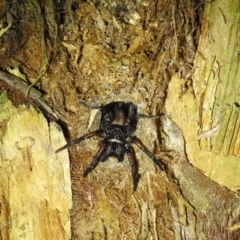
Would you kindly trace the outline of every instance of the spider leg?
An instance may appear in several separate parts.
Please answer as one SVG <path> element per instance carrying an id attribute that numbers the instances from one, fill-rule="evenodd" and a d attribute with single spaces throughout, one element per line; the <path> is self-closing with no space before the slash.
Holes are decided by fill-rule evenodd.
<path id="1" fill-rule="evenodd" d="M 164 166 L 159 162 L 161 161 L 157 160 L 154 154 L 148 150 L 146 146 L 136 137 L 133 138 L 133 143 L 135 143 L 145 154 L 149 156 L 156 165 L 163 171 L 164 171 Z"/>
<path id="2" fill-rule="evenodd" d="M 101 138 L 102 134 L 102 131 L 101 130 L 97 130 L 92 132 L 91 132 L 84 135 L 68 143 L 62 147 L 55 151 L 57 153 L 77 143 L 85 140 L 94 136 L 100 136 Z"/>
<path id="3" fill-rule="evenodd" d="M 128 146 L 126 150 L 130 165 L 132 174 L 133 182 L 133 190 L 135 191 L 137 188 L 138 183 L 139 179 L 138 169 L 138 165 L 135 154 L 134 150 L 132 146 Z"/>
<path id="4" fill-rule="evenodd" d="M 136 117 L 139 118 L 144 118 L 153 119 L 157 119 L 161 117 L 161 115 L 162 115 L 164 114 L 156 115 L 151 115 L 137 114 Z"/>
<path id="5" fill-rule="evenodd" d="M 99 106 L 90 106 L 85 103 L 81 101 L 78 102 L 78 103 L 89 109 L 100 109 L 103 107 Z"/>
<path id="6" fill-rule="evenodd" d="M 105 142 L 103 142 L 99 150 L 92 161 L 90 165 L 88 166 L 83 175 L 84 177 L 88 177 L 86 176 L 96 167 L 100 160 L 108 154 L 109 150 L 108 144 Z"/>

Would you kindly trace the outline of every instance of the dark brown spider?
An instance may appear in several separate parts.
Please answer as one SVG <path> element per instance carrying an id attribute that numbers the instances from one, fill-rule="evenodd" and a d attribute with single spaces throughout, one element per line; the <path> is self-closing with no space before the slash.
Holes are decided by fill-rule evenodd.
<path id="1" fill-rule="evenodd" d="M 99 129 L 95 131 L 86 134 L 70 142 L 56 151 L 57 153 L 79 142 L 95 136 L 103 138 L 100 149 L 99 150 L 93 159 L 91 163 L 84 173 L 85 178 L 97 165 L 101 161 L 106 161 L 109 156 L 113 156 L 117 158 L 119 162 L 123 161 L 125 153 L 127 154 L 131 168 L 132 175 L 133 181 L 133 190 L 136 190 L 139 179 L 138 168 L 138 164 L 136 159 L 134 150 L 131 144 L 136 144 L 145 154 L 149 156 L 152 161 L 163 171 L 164 169 L 162 163 L 158 160 L 156 158 L 136 136 L 132 136 L 136 129 L 138 120 L 140 118 L 151 118 L 155 119 L 160 117 L 158 116 L 150 116 L 146 115 L 138 114 L 136 105 L 130 102 L 125 102 L 120 101 L 116 102 L 112 102 L 106 105 L 100 107 L 98 106 L 89 106 L 81 101 L 80 103 L 89 109 L 100 109 L 102 115 Z"/>

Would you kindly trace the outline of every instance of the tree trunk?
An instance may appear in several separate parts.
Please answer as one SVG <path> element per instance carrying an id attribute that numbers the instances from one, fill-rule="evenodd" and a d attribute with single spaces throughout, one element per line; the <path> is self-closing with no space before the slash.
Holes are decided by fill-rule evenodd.
<path id="1" fill-rule="evenodd" d="M 240 139 L 239 96 L 240 78 L 239 63 L 239 19 L 240 1 L 223 1 L 219 0 L 210 3 L 206 3 L 203 18 L 199 43 L 194 62 L 193 75 L 191 76 L 192 82 L 186 92 L 180 93 L 183 86 L 182 80 L 175 75 L 170 82 L 166 107 L 168 113 L 179 128 L 175 133 L 171 133 L 172 138 L 182 140 L 182 152 L 179 156 L 179 160 L 174 162 L 171 167 L 173 174 L 177 179 L 185 200 L 193 207 L 192 215 L 194 222 L 193 227 L 196 235 L 192 239 L 240 239 L 239 225 L 240 221 L 239 196 L 239 188 L 240 176 L 238 172 L 240 165 L 239 157 L 240 153 L 239 143 Z M 184 160 L 186 156 L 193 166 Z M 185 139 L 176 136 L 181 133 Z M 179 143 L 171 140 L 175 146 Z M 186 218 L 192 214 L 186 213 Z M 167 131 L 172 131 L 169 127 Z M 213 180 L 212 182 L 207 177 Z"/>
<path id="2" fill-rule="evenodd" d="M 16 108 L 7 97 L 6 91 L 0 95 L 0 140 L 0 147 L 1 151 L 0 158 L 0 221 L 1 225 L 0 232 L 0 239 L 6 240 L 7 239 L 70 239 L 71 234 L 70 229 L 70 211 L 72 204 L 70 173 L 68 157 L 67 153 L 60 156 L 56 156 L 55 151 L 57 145 L 64 143 L 63 136 L 58 126 L 54 123 L 48 124 L 43 115 L 35 110 L 31 106 L 29 109 L 22 105 Z"/>
<path id="3" fill-rule="evenodd" d="M 31 81 L 42 79 L 38 87 L 45 92 L 45 100 L 53 107 L 63 126 L 67 137 L 73 139 L 99 127 L 99 112 L 79 106 L 77 99 L 93 105 L 102 105 L 114 101 L 130 101 L 137 105 L 141 114 L 161 114 L 161 122 L 150 119 L 140 119 L 135 133 L 166 167 L 162 173 L 145 154 L 135 148 L 139 167 L 140 179 L 137 190 L 133 193 L 130 167 L 127 160 L 119 163 L 111 157 L 105 162 L 101 162 L 87 178 L 82 177 L 84 170 L 88 167 L 99 148 L 99 139 L 86 140 L 69 148 L 71 172 L 71 183 L 67 149 L 55 155 L 55 150 L 64 145 L 59 127 L 54 123 L 49 123 L 36 109 L 23 106 L 13 107 L 4 93 L 1 98 L 0 127 L 1 140 L 0 171 L 0 199 L 1 239 L 71 239 L 131 239 L 185 239 L 240 240 L 239 157 L 240 134 L 239 101 L 239 16 L 240 4 L 239 0 L 228 1 L 220 0 L 205 2 L 203 15 L 198 14 L 204 2 L 186 0 L 172 1 L 128 1 L 124 2 L 92 1 L 67 1 L 56 6 L 50 1 L 26 1 L 25 5 L 15 6 L 3 1 L 11 9 L 15 19 L 19 19 L 18 14 L 25 12 L 24 29 L 9 21 L 9 36 L 0 40 L 7 45 L 0 50 L 7 55 L 0 58 L 1 68 L 7 71 L 9 66 L 20 67 Z M 35 33 L 27 36 L 26 26 Z M 16 28 L 22 35 L 18 38 L 14 36 Z M 71 231 L 69 212 L 73 199 L 73 208 L 71 212 Z"/>

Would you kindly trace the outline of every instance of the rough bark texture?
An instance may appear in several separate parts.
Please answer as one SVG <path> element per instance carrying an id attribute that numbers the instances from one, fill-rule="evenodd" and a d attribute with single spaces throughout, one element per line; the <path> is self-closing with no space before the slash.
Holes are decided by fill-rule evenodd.
<path id="1" fill-rule="evenodd" d="M 55 155 L 54 150 L 56 145 L 63 144 L 63 137 L 58 126 L 53 123 L 49 126 L 43 115 L 35 110 L 31 107 L 29 109 L 24 106 L 20 106 L 16 109 L 7 98 L 6 91 L 0 95 L 0 150 L 1 148 L 0 160 L 0 239 L 4 240 L 9 239 L 61 239 L 63 240 L 70 239 L 71 234 L 70 229 L 70 211 L 72 204 L 70 173 L 68 157 L 67 153 L 60 155 Z"/>
<path id="2" fill-rule="evenodd" d="M 180 154 L 171 166 L 171 170 L 178 182 L 185 200 L 195 209 L 186 215 L 195 219 L 195 235 L 194 239 L 240 239 L 239 223 L 240 219 L 239 198 L 239 186 L 240 176 L 238 172 L 240 167 L 239 154 L 239 90 L 239 79 L 240 75 L 238 54 L 239 50 L 239 19 L 240 1 L 215 1 L 205 5 L 200 38 L 197 53 L 195 57 L 192 79 L 192 83 L 186 92 L 181 93 L 181 81 L 177 75 L 173 77 L 169 85 L 166 107 L 168 113 L 179 128 L 176 132 L 183 135 L 184 139 L 182 151 L 187 154 Z M 186 161 L 186 157 L 196 167 L 198 171 Z M 215 182 L 208 180 L 203 173 Z M 177 134 L 171 137 L 177 139 Z M 226 187 L 234 192 L 229 191 Z"/>
<path id="3" fill-rule="evenodd" d="M 170 83 L 166 107 L 168 112 L 180 128 L 186 141 L 186 150 L 190 161 L 208 176 L 215 181 L 225 186 L 236 193 L 239 188 L 240 176 L 237 171 L 240 167 L 239 154 L 240 125 L 239 110 L 239 90 L 240 84 L 239 79 L 240 75 L 238 54 L 240 46 L 239 41 L 239 15 L 240 1 L 215 1 L 214 3 L 206 4 L 203 18 L 202 29 L 200 37 L 198 50 L 195 58 L 192 79 L 192 86 L 183 94 L 179 95 L 181 85 L 181 81 L 176 74 Z M 176 113 L 176 105 L 179 111 Z"/>
<path id="4" fill-rule="evenodd" d="M 15 75 L 21 73 L 33 83 L 40 81 L 36 86 L 45 93 L 44 98 L 52 107 L 60 120 L 68 139 L 73 139 L 99 127 L 99 112 L 89 110 L 78 104 L 78 99 L 93 105 L 99 105 L 118 100 L 131 101 L 138 106 L 139 112 L 145 114 L 165 113 L 161 120 L 141 119 L 136 134 L 152 152 L 167 165 L 166 172 L 160 172 L 147 156 L 135 149 L 141 176 L 137 191 L 133 193 L 130 169 L 127 161 L 119 163 L 113 158 L 99 165 L 86 179 L 81 176 L 99 148 L 99 139 L 88 140 L 69 148 L 73 197 L 73 208 L 71 213 L 72 235 L 73 239 L 210 239 L 236 240 L 240 238 L 239 223 L 240 200 L 237 196 L 239 181 L 239 99 L 236 91 L 239 87 L 238 55 L 239 49 L 239 0 L 230 1 L 218 0 L 204 3 L 190 0 L 152 1 L 74 1 L 60 1 L 24 1 L 3 1 L 1 15 L 6 23 L 4 36 L 0 38 L 2 44 L 0 62 L 2 70 L 11 72 Z M 51 124 L 50 131 L 45 119 L 34 110 L 20 106 L 8 127 L 1 129 L 4 137 L 9 136 L 8 141 L 2 141 L 1 152 L 2 161 L 1 202 L 2 236 L 11 238 L 23 234 L 29 234 L 29 239 L 70 238 L 68 210 L 71 206 L 68 176 L 63 165 L 68 158 L 67 151 L 55 155 L 53 151 L 63 145 L 51 135 L 55 125 Z M 14 216 L 25 216 L 25 209 L 32 209 L 28 214 L 34 218 L 26 217 L 15 223 Z M 8 88 L 11 97 L 19 103 L 18 91 Z M 57 197 L 53 191 L 59 191 Z M 199 14 L 204 9 L 204 15 Z"/>
<path id="5" fill-rule="evenodd" d="M 184 200 L 180 205 L 182 209 L 182 211 L 174 205 L 172 207 L 172 213 L 174 217 L 174 227 L 176 239 L 227 239 L 235 240 L 240 238 L 239 221 L 240 223 L 240 200 L 237 195 L 231 192 L 224 187 L 214 182 L 208 178 L 202 173 L 191 165 L 188 161 L 185 151 L 185 147 L 186 145 L 180 130 L 170 119 L 165 119 L 163 122 L 164 130 L 168 135 L 168 140 L 166 141 L 166 145 L 174 149 L 175 153 L 173 160 L 169 162 L 169 170 L 175 178 L 181 194 Z"/>

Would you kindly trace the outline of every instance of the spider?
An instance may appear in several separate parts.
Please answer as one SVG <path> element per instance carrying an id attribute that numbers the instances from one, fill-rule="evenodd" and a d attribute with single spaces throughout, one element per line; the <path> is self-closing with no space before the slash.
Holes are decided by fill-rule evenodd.
<path id="1" fill-rule="evenodd" d="M 148 150 L 146 146 L 142 143 L 140 139 L 133 135 L 136 129 L 138 120 L 140 118 L 148 118 L 155 119 L 161 116 L 155 116 L 139 114 L 137 112 L 137 106 L 131 102 L 115 101 L 107 104 L 103 106 L 90 106 L 82 102 L 79 103 L 89 109 L 98 109 L 102 112 L 101 119 L 99 129 L 95 131 L 86 134 L 68 143 L 56 151 L 57 153 L 75 144 L 85 140 L 94 136 L 97 136 L 103 138 L 100 148 L 90 164 L 86 169 L 83 175 L 85 177 L 95 168 L 100 161 L 105 162 L 109 156 L 113 156 L 117 158 L 119 162 L 123 161 L 125 153 L 127 154 L 131 169 L 133 182 L 133 190 L 136 191 L 139 179 L 138 168 L 138 163 L 135 156 L 135 151 L 131 145 L 136 144 L 163 172 L 164 167 L 160 161 L 156 159 L 153 153 Z"/>

